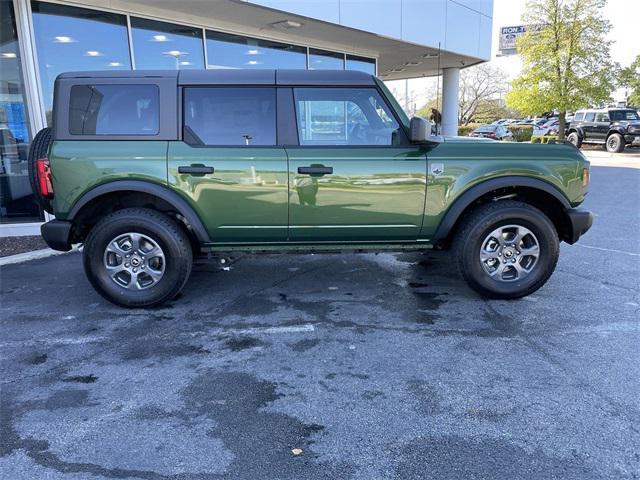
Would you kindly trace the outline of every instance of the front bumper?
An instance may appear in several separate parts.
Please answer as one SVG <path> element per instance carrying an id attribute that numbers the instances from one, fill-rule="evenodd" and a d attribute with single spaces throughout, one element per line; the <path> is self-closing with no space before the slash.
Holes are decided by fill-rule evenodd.
<path id="1" fill-rule="evenodd" d="M 577 209 L 568 209 L 566 212 L 569 222 L 569 231 L 564 239 L 567 243 L 572 244 L 576 243 L 581 236 L 589 230 L 593 222 L 593 214 L 588 211 Z"/>
<path id="2" fill-rule="evenodd" d="M 71 237 L 72 223 L 67 221 L 57 220 L 53 220 L 43 224 L 41 227 L 41 235 L 49 247 L 55 250 L 62 251 L 67 251 L 71 250 Z"/>
<path id="3" fill-rule="evenodd" d="M 633 146 L 640 146 L 640 133 L 638 134 L 628 134 L 624 136 L 625 142 L 627 144 Z"/>

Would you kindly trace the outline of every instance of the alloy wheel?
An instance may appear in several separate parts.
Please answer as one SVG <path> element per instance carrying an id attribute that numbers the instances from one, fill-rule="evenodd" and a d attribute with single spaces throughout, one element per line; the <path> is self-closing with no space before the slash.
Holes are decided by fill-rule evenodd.
<path id="1" fill-rule="evenodd" d="M 487 235 L 482 243 L 479 254 L 479 260 L 486 274 L 497 281 L 508 282 L 521 280 L 530 275 L 537 263 L 540 255 L 540 246 L 537 238 L 530 230 L 520 225 L 512 224 L 497 228 Z"/>
<path id="2" fill-rule="evenodd" d="M 129 290 L 144 290 L 157 284 L 164 276 L 166 264 L 164 252 L 157 242 L 146 235 L 134 232 L 129 232 L 117 236 L 108 243 L 103 256 L 103 264 L 110 278 L 118 285 Z"/>

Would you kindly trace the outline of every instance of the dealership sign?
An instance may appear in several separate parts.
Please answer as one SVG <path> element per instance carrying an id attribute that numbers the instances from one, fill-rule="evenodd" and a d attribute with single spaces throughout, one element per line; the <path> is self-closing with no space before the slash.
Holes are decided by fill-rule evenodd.
<path id="1" fill-rule="evenodd" d="M 517 53 L 516 48 L 516 43 L 517 39 L 525 33 L 529 27 L 523 25 L 519 26 L 514 26 L 502 27 L 500 30 L 499 45 L 500 55 L 511 55 Z"/>

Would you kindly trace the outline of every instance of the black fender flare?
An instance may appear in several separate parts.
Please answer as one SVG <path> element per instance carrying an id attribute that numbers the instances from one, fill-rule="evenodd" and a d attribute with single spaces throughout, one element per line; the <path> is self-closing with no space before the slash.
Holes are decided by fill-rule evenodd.
<path id="1" fill-rule="evenodd" d="M 615 128 L 611 128 L 607 133 L 606 139 L 607 138 L 613 134 L 619 134 L 624 137 L 625 133 L 625 129 L 621 127 L 613 127 Z"/>
<path id="2" fill-rule="evenodd" d="M 165 201 L 174 207 L 179 214 L 183 216 L 191 227 L 198 241 L 205 243 L 211 242 L 209 235 L 202 222 L 197 214 L 188 202 L 177 193 L 162 185 L 150 182 L 134 180 L 115 180 L 108 183 L 103 184 L 93 188 L 81 196 L 75 203 L 67 216 L 67 220 L 72 221 L 85 206 L 93 200 L 105 194 L 117 192 L 136 192 L 145 193 L 159 198 Z"/>
<path id="3" fill-rule="evenodd" d="M 450 234 L 457 221 L 466 209 L 475 201 L 482 196 L 494 190 L 509 187 L 525 187 L 538 189 L 551 195 L 560 202 L 565 211 L 571 208 L 569 201 L 559 189 L 546 181 L 530 177 L 518 176 L 504 176 L 496 178 L 490 179 L 476 185 L 466 190 L 457 197 L 447 211 L 440 223 L 433 238 L 434 242 L 442 241 Z"/>
<path id="4" fill-rule="evenodd" d="M 567 137 L 570 133 L 575 132 L 579 135 L 579 137 L 584 138 L 584 132 L 582 128 L 578 127 L 574 127 L 567 130 Z"/>

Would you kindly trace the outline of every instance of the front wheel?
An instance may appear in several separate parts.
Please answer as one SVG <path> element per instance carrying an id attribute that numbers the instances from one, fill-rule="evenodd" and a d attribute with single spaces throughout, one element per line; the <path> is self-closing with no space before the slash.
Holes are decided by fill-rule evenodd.
<path id="1" fill-rule="evenodd" d="M 140 208 L 131 208 L 117 211 L 105 217 L 94 226 L 88 236 L 84 245 L 83 259 L 84 269 L 89 280 L 98 293 L 111 302 L 124 307 L 154 307 L 174 298 L 182 289 L 188 278 L 191 270 L 193 257 L 190 242 L 185 232 L 175 220 L 157 211 Z"/>
<path id="2" fill-rule="evenodd" d="M 488 298 L 507 299 L 519 298 L 531 294 L 544 285 L 554 271 L 559 255 L 559 241 L 557 232 L 553 224 L 545 214 L 533 206 L 522 202 L 506 200 L 481 206 L 466 218 L 457 232 L 454 244 L 454 251 L 459 272 L 473 290 Z"/>
<path id="3" fill-rule="evenodd" d="M 607 139 L 606 144 L 606 150 L 610 153 L 619 153 L 623 152 L 625 147 L 625 143 L 623 137 L 619 134 L 615 133 L 610 135 Z"/>

